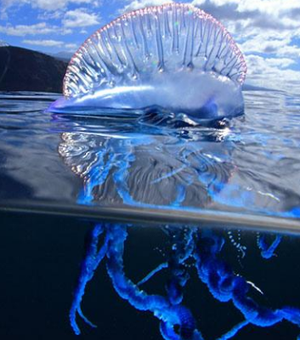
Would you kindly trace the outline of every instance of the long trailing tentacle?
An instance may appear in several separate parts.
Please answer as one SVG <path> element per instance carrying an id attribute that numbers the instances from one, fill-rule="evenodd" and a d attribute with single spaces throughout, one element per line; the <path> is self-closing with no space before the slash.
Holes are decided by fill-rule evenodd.
<path id="1" fill-rule="evenodd" d="M 69 316 L 71 325 L 76 335 L 80 335 L 80 330 L 76 322 L 76 318 L 77 312 L 83 320 L 92 327 L 97 327 L 86 318 L 82 312 L 81 308 L 81 304 L 85 291 L 86 286 L 89 281 L 93 278 L 95 270 L 96 270 L 104 257 L 106 255 L 108 243 L 108 238 L 106 237 L 102 246 L 98 251 L 98 246 L 99 238 L 104 231 L 104 226 L 101 224 L 97 224 L 94 228 L 91 235 L 91 239 L 90 243 L 86 252 L 86 256 L 81 265 L 81 271 L 79 277 L 78 284 L 75 290 L 74 295 L 73 301 L 71 306 Z"/>
<path id="2" fill-rule="evenodd" d="M 136 285 L 125 275 L 123 262 L 124 246 L 127 236 L 127 225 L 102 225 L 98 224 L 93 230 L 85 258 L 82 264 L 81 272 L 70 312 L 70 321 L 75 334 L 81 334 L 76 321 L 77 313 L 90 326 L 97 327 L 82 314 L 81 303 L 87 283 L 93 278 L 95 271 L 105 256 L 107 257 L 107 270 L 115 289 L 119 296 L 127 301 L 138 310 L 152 312 L 160 321 L 160 332 L 165 340 L 203 340 L 201 333 L 197 330 L 195 320 L 189 309 L 182 305 L 183 291 L 189 277 L 187 270 L 189 266 L 187 260 L 194 258 L 199 278 L 205 283 L 214 298 L 222 302 L 232 302 L 237 309 L 243 314 L 245 320 L 239 323 L 226 333 L 220 336 L 218 340 L 229 340 L 245 327 L 250 324 L 262 327 L 270 327 L 284 320 L 292 323 L 300 327 L 300 309 L 289 306 L 274 310 L 261 306 L 247 295 L 253 285 L 241 276 L 234 273 L 230 267 L 222 260 L 218 258 L 224 244 L 224 239 L 211 230 L 200 230 L 190 227 L 181 228 L 165 227 L 166 231 L 172 240 L 172 249 L 168 261 L 163 263 L 152 271 Z M 163 268 L 168 268 L 171 274 L 166 288 L 167 296 L 157 295 L 149 295 L 138 286 L 143 284 Z M 277 246 L 280 241 L 280 236 L 273 241 L 270 247 L 264 246 L 266 251 Z M 98 251 L 99 237 L 106 231 L 104 243 Z"/>
<path id="3" fill-rule="evenodd" d="M 174 306 L 164 297 L 160 295 L 150 295 L 139 289 L 140 288 L 125 276 L 123 265 L 123 260 L 124 244 L 127 237 L 127 231 L 125 227 L 118 225 L 113 225 L 110 229 L 110 238 L 107 256 L 107 271 L 112 281 L 113 285 L 119 296 L 126 300 L 138 310 L 145 311 L 151 311 L 161 322 L 161 335 L 167 340 L 179 340 L 183 338 L 193 340 L 201 340 L 203 339 L 200 333 L 196 328 L 194 319 L 190 312 L 186 307 L 179 305 Z"/>
<path id="4" fill-rule="evenodd" d="M 225 334 L 224 334 L 217 340 L 228 340 L 234 337 L 238 332 L 239 331 L 243 328 L 249 324 L 249 322 L 248 320 L 244 320 L 235 326 L 229 331 Z"/>

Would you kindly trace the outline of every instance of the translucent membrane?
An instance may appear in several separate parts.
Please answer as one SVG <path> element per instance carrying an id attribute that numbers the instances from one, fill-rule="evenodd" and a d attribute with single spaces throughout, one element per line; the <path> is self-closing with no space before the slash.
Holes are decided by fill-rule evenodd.
<path id="1" fill-rule="evenodd" d="M 147 82 L 152 74 L 160 72 L 174 72 L 184 67 L 194 72 L 203 71 L 207 72 L 212 71 L 227 77 L 240 84 L 244 82 L 246 71 L 246 65 L 242 54 L 225 28 L 215 19 L 205 12 L 190 5 L 182 4 L 168 4 L 160 6 L 150 7 L 125 14 L 100 29 L 87 39 L 75 54 L 70 63 L 64 79 L 63 92 L 66 97 L 73 97 L 100 88 L 104 88 L 118 84 L 133 83 L 140 79 Z"/>
<path id="2" fill-rule="evenodd" d="M 246 73 L 246 65 L 242 54 L 225 28 L 215 19 L 201 10 L 186 4 L 170 4 L 166 5 L 150 7 L 125 14 L 97 31 L 83 43 L 71 60 L 65 75 L 63 85 L 64 98 L 57 101 L 50 107 L 50 112 L 84 114 L 122 116 L 129 114 L 139 115 L 150 112 L 153 108 L 173 113 L 184 113 L 191 121 L 219 119 L 243 114 L 243 100 L 241 89 Z"/>

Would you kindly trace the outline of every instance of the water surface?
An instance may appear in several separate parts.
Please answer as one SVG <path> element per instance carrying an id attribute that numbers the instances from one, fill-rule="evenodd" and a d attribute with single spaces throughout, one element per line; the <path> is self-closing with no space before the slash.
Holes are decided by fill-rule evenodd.
<path id="1" fill-rule="evenodd" d="M 57 206 L 82 204 L 91 206 L 126 207 L 171 209 L 197 212 L 203 210 L 257 214 L 290 217 L 298 217 L 300 204 L 299 188 L 300 178 L 299 129 L 300 125 L 299 98 L 280 91 L 244 91 L 245 103 L 245 116 L 219 123 L 215 127 L 181 126 L 174 117 L 166 120 L 151 114 L 141 122 L 134 122 L 121 119 L 88 118 L 53 115 L 45 110 L 58 95 L 43 93 L 11 93 L 0 95 L 0 155 L 1 159 L 0 182 L 0 201 L 5 202 L 19 202 L 51 204 Z M 82 198 L 90 190 L 89 197 Z M 104 174 L 97 177 L 96 172 Z M 92 175 L 91 168 L 95 169 Z"/>
<path id="2" fill-rule="evenodd" d="M 154 274 L 141 285 L 146 294 L 157 294 L 171 299 L 168 285 L 180 282 L 179 293 L 184 297 L 182 302 L 174 302 L 175 307 L 185 306 L 193 316 L 197 327 L 205 340 L 220 339 L 248 340 L 254 338 L 276 340 L 299 339 L 300 317 L 298 283 L 300 279 L 299 261 L 300 199 L 299 195 L 300 169 L 299 145 L 300 98 L 282 91 L 258 90 L 245 92 L 245 116 L 207 126 L 196 126 L 184 124 L 175 117 L 165 117 L 152 112 L 138 121 L 118 118 L 56 115 L 47 112 L 48 105 L 59 96 L 48 93 L 2 93 L 0 97 L 0 217 L 1 224 L 0 257 L 2 278 L 0 282 L 0 339 L 15 340 L 22 338 L 41 339 L 79 339 L 74 333 L 69 321 L 69 311 L 85 271 L 84 262 L 91 247 L 91 232 L 97 224 L 103 225 L 112 242 L 119 239 L 112 234 L 116 226 L 127 236 L 122 257 L 126 277 L 136 285 L 159 265 L 164 264 L 163 269 Z M 137 339 L 163 339 L 158 320 L 151 312 L 138 310 L 131 297 L 126 300 L 118 290 L 117 281 L 106 272 L 114 248 L 111 244 L 107 257 L 95 270 L 93 279 L 87 283 L 85 294 L 82 298 L 82 308 L 87 317 L 98 326 L 94 330 L 77 317 L 82 339 L 98 339 L 113 340 L 122 338 Z M 272 313 L 288 306 L 294 308 L 287 317 L 294 317 L 269 327 L 259 326 L 253 321 L 233 335 L 232 330 L 246 318 L 232 301 L 220 302 L 213 292 L 223 279 L 216 274 L 218 270 L 237 278 L 242 277 L 249 290 L 246 296 Z M 216 252 L 205 253 L 205 247 L 218 241 L 222 246 Z M 207 263 L 203 271 L 211 274 L 207 283 L 199 270 L 201 263 Z M 224 292 L 233 293 L 225 283 Z M 193 232 L 192 247 L 188 237 Z M 105 236 L 99 240 L 100 249 Z M 183 248 L 185 258 L 179 255 Z"/>

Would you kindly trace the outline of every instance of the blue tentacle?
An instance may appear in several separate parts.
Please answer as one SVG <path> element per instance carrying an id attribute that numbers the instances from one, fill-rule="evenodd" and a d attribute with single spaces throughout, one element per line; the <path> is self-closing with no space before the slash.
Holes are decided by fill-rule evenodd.
<path id="1" fill-rule="evenodd" d="M 100 235 L 104 232 L 104 226 L 98 223 L 93 230 L 91 236 L 91 241 L 88 248 L 86 252 L 86 256 L 81 265 L 81 271 L 79 277 L 78 283 L 74 293 L 74 296 L 69 315 L 71 325 L 76 335 L 80 335 L 80 330 L 77 324 L 76 319 L 77 312 L 83 320 L 92 327 L 97 327 L 85 317 L 81 309 L 81 305 L 82 299 L 84 295 L 86 286 L 89 281 L 93 278 L 95 270 L 96 270 L 104 257 L 106 255 L 108 243 L 108 238 L 105 239 L 102 247 L 98 250 L 98 243 Z"/>
<path id="2" fill-rule="evenodd" d="M 277 235 L 276 236 L 274 240 L 270 245 L 267 243 L 266 236 L 265 234 L 260 234 L 258 237 L 257 243 L 259 248 L 261 251 L 261 256 L 266 259 L 269 259 L 275 255 L 274 253 L 281 241 L 282 237 L 283 236 Z"/>
<path id="3" fill-rule="evenodd" d="M 123 268 L 123 261 L 124 243 L 127 237 L 127 231 L 125 227 L 115 225 L 110 228 L 110 237 L 109 246 L 107 254 L 107 270 L 115 289 L 119 295 L 137 309 L 143 311 L 151 311 L 158 319 L 162 321 L 161 332 L 163 336 L 166 340 L 173 339 L 176 333 L 174 328 L 178 327 L 178 332 L 177 339 L 182 339 L 178 336 L 182 333 L 187 340 L 202 340 L 201 334 L 196 330 L 195 321 L 188 309 L 180 305 L 173 306 L 165 297 L 158 295 L 150 295 L 139 289 L 139 287 L 126 277 Z"/>
<path id="4" fill-rule="evenodd" d="M 136 284 L 139 286 L 145 283 L 152 278 L 155 274 L 159 272 L 163 269 L 168 268 L 168 263 L 164 262 L 159 265 L 149 273 L 141 280 Z"/>
<path id="5" fill-rule="evenodd" d="M 194 242 L 193 238 L 194 234 L 194 229 L 190 228 L 183 230 L 176 228 L 172 228 L 168 230 L 173 243 L 172 249 L 168 263 L 171 271 L 171 277 L 168 282 L 166 286 L 169 301 L 173 305 L 177 305 L 181 303 L 183 299 L 183 290 L 189 278 L 189 275 L 187 271 L 188 267 L 185 262 L 190 258 L 194 250 Z"/>
<path id="6" fill-rule="evenodd" d="M 97 152 L 97 160 L 95 164 L 91 168 L 88 174 L 85 178 L 85 184 L 78 198 L 78 204 L 90 204 L 93 200 L 93 189 L 97 186 L 103 184 L 106 180 L 108 176 L 110 171 L 115 163 L 115 156 L 113 152 L 109 152 L 106 142 L 106 146 L 101 150 Z M 106 156 L 109 158 L 105 161 Z"/>
<path id="7" fill-rule="evenodd" d="M 249 323 L 257 326 L 266 327 L 272 326 L 284 320 L 286 320 L 300 326 L 300 309 L 289 307 L 284 307 L 280 309 L 273 310 L 259 305 L 251 298 L 247 296 L 248 292 L 251 287 L 247 281 L 242 277 L 234 274 L 232 270 L 224 261 L 220 260 L 217 256 L 221 251 L 224 240 L 219 236 L 206 232 L 202 232 L 198 239 L 197 250 L 194 254 L 194 256 L 199 277 L 208 287 L 213 296 L 218 300 L 222 302 L 232 301 L 234 305 L 245 317 L 245 322 L 237 326 L 237 330 L 241 329 Z M 234 329 L 228 333 L 227 340 L 231 334 L 235 335 Z"/>

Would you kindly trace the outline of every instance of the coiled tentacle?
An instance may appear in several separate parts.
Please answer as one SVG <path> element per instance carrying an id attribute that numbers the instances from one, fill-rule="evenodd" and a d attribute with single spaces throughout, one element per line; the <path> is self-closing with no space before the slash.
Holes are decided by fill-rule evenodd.
<path id="1" fill-rule="evenodd" d="M 130 280 L 125 275 L 123 267 L 123 261 L 124 243 L 127 237 L 127 232 L 125 228 L 118 225 L 111 226 L 110 234 L 109 249 L 107 253 L 107 270 L 115 289 L 121 297 L 127 301 L 138 310 L 147 311 L 151 311 L 156 317 L 162 321 L 162 334 L 166 340 L 172 339 L 172 338 L 176 333 L 175 329 L 179 327 L 183 339 L 203 340 L 196 328 L 194 318 L 185 306 L 177 305 L 173 306 L 165 297 L 158 295 L 148 295 Z"/>
<path id="2" fill-rule="evenodd" d="M 199 237 L 194 257 L 196 262 L 196 266 L 199 277 L 208 287 L 213 296 L 218 300 L 222 302 L 232 301 L 234 305 L 245 317 L 245 322 L 238 325 L 231 331 L 227 334 L 226 339 L 234 335 L 241 329 L 250 323 L 257 326 L 264 327 L 272 326 L 284 320 L 290 321 L 290 322 L 300 326 L 300 310 L 292 307 L 285 307 L 274 310 L 261 306 L 248 296 L 251 285 L 242 277 L 234 274 L 230 267 L 217 257 L 221 250 L 224 243 L 224 239 L 209 232 L 206 232 L 199 236 Z"/>

